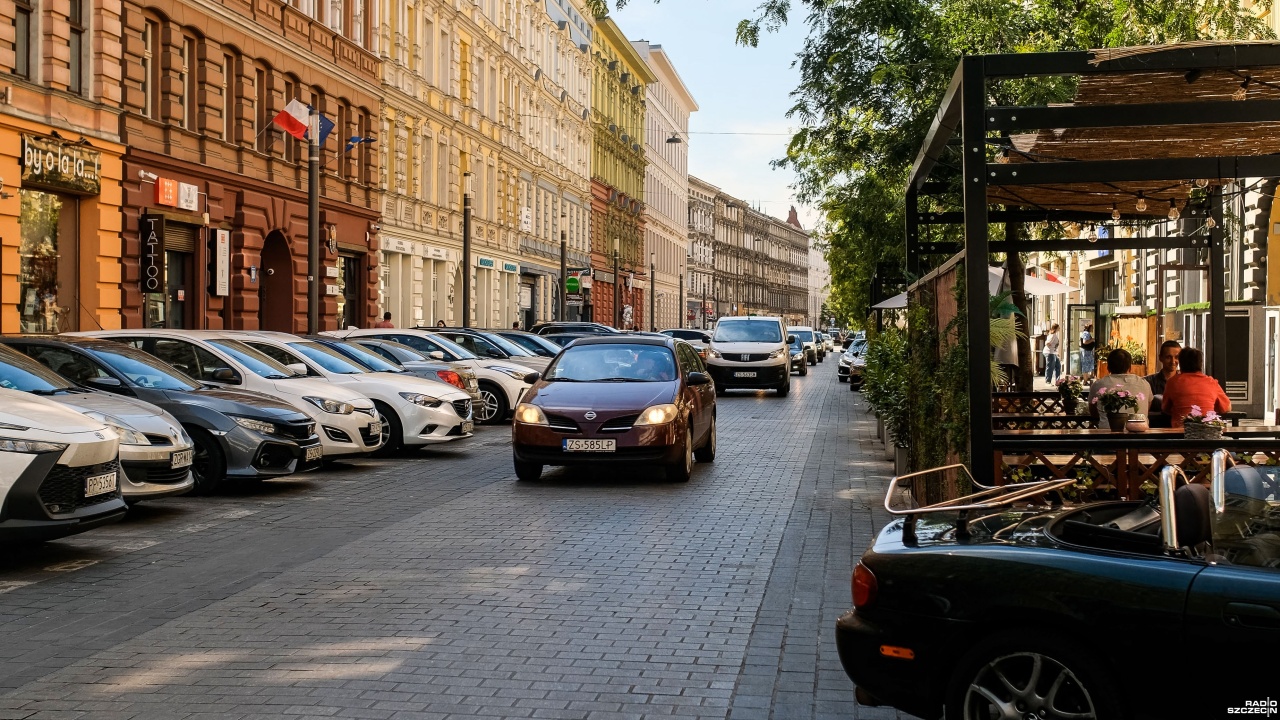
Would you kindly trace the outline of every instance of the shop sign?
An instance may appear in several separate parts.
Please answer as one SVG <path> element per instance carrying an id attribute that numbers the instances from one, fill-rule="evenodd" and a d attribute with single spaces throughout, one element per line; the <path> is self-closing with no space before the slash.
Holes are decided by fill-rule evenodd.
<path id="1" fill-rule="evenodd" d="M 519 272 L 519 267 L 517 264 L 506 262 L 504 262 L 502 266 L 502 271 L 510 273 L 515 273 Z"/>
<path id="2" fill-rule="evenodd" d="M 230 231 L 225 229 L 214 229 L 214 266 L 215 284 L 214 295 L 219 296 L 228 296 L 230 279 Z"/>
<path id="3" fill-rule="evenodd" d="M 177 207 L 180 209 L 194 212 L 198 210 L 199 206 L 199 192 L 196 185 L 185 183 L 178 183 L 178 188 Z"/>
<path id="4" fill-rule="evenodd" d="M 525 206 L 520 209 L 520 228 L 521 232 L 528 233 L 532 233 L 532 213 L 529 207 Z"/>
<path id="5" fill-rule="evenodd" d="M 23 134 L 22 139 L 22 185 L 27 186 L 39 186 L 78 193 L 95 194 L 100 193 L 100 152 L 80 145 L 68 145 L 56 139 L 42 138 Z"/>
<path id="6" fill-rule="evenodd" d="M 478 259 L 477 263 L 479 267 L 488 268 L 495 268 L 495 260 L 488 258 L 482 258 L 484 257 Z"/>
<path id="7" fill-rule="evenodd" d="M 140 218 L 140 234 L 141 246 L 140 269 L 142 293 L 163 293 L 165 284 L 165 251 L 164 247 L 165 221 L 163 217 L 144 215 Z"/>
<path id="8" fill-rule="evenodd" d="M 197 211 L 199 206 L 199 194 L 198 187 L 193 184 L 179 182 L 173 179 L 160 177 L 155 180 L 155 204 L 163 206 L 174 207 L 189 211 Z"/>

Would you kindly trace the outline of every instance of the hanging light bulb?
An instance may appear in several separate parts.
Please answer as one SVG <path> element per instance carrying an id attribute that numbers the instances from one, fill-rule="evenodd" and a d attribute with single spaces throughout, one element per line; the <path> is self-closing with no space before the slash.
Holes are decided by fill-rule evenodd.
<path id="1" fill-rule="evenodd" d="M 1242 101 L 1246 99 L 1249 85 L 1252 79 L 1251 77 L 1245 77 L 1236 91 L 1232 94 L 1232 99 L 1238 101 Z"/>
<path id="2" fill-rule="evenodd" d="M 1121 215 L 1116 204 L 1113 203 L 1111 211 L 1111 218 L 1115 221 L 1121 220 Z"/>
<path id="3" fill-rule="evenodd" d="M 1098 237 L 1097 228 L 1095 227 L 1086 232 L 1086 239 L 1091 243 L 1095 243 L 1098 241 Z"/>
<path id="4" fill-rule="evenodd" d="M 1145 212 L 1147 209 L 1147 203 L 1144 196 L 1140 193 L 1135 204 L 1135 208 L 1137 212 Z"/>
<path id="5" fill-rule="evenodd" d="M 1215 220 L 1211 215 L 1206 218 L 1205 224 L 1205 228 L 1210 230 L 1218 226 Z"/>
<path id="6" fill-rule="evenodd" d="M 1198 188 L 1203 189 L 1207 188 L 1209 184 L 1209 180 L 1206 178 L 1199 178 L 1194 181 L 1195 186 Z"/>
<path id="7" fill-rule="evenodd" d="M 1169 209 L 1167 214 L 1168 220 L 1176 220 L 1180 218 L 1180 213 L 1173 199 L 1169 200 Z"/>

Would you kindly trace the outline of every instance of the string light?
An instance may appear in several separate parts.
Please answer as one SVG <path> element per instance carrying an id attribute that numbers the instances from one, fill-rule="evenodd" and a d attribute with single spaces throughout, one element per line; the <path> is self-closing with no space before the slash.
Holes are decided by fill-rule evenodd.
<path id="1" fill-rule="evenodd" d="M 1138 198 L 1135 204 L 1135 208 L 1137 212 L 1145 212 L 1147 209 L 1147 203 L 1145 198 L 1140 192 Z"/>
<path id="2" fill-rule="evenodd" d="M 1121 220 L 1121 215 L 1116 204 L 1113 202 L 1111 213 L 1111 218 L 1116 221 Z"/>
<path id="3" fill-rule="evenodd" d="M 1249 85 L 1252 81 L 1252 77 L 1246 76 L 1236 91 L 1232 94 L 1232 99 L 1238 101 L 1242 101 L 1246 99 Z"/>
<path id="4" fill-rule="evenodd" d="M 1180 218 L 1180 213 L 1173 199 L 1169 200 L 1169 209 L 1167 214 L 1168 220 L 1176 220 Z"/>
<path id="5" fill-rule="evenodd" d="M 1205 228 L 1211 230 L 1217 226 L 1215 219 L 1211 215 L 1206 218 L 1205 224 Z"/>
<path id="6" fill-rule="evenodd" d="M 1207 188 L 1209 184 L 1209 180 L 1206 178 L 1200 178 L 1195 180 L 1195 186 L 1198 188 L 1203 189 Z"/>

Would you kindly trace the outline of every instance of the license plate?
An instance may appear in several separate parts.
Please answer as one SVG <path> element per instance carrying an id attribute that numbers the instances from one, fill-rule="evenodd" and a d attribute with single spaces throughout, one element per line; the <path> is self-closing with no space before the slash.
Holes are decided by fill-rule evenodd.
<path id="1" fill-rule="evenodd" d="M 171 457 L 171 468 L 176 469 L 192 465 L 193 461 L 193 449 L 174 452 Z"/>
<path id="2" fill-rule="evenodd" d="M 368 432 L 372 435 L 380 435 L 382 431 L 383 425 L 381 421 L 375 421 L 368 426 Z"/>
<path id="3" fill-rule="evenodd" d="M 563 449 L 567 452 L 614 452 L 616 449 L 616 439 L 563 439 Z"/>
<path id="4" fill-rule="evenodd" d="M 323 455 L 323 448 L 320 444 L 315 446 L 305 448 L 305 462 L 312 462 L 321 459 Z"/>
<path id="5" fill-rule="evenodd" d="M 751 371 L 739 371 L 734 373 L 734 378 L 753 378 L 757 377 L 757 372 Z"/>
<path id="6" fill-rule="evenodd" d="M 108 493 L 115 491 L 117 487 L 117 473 L 113 472 L 105 474 L 86 478 L 85 498 Z"/>
<path id="7" fill-rule="evenodd" d="M 474 432 L 474 423 L 471 421 L 464 421 L 462 424 L 462 432 L 465 434 Z"/>

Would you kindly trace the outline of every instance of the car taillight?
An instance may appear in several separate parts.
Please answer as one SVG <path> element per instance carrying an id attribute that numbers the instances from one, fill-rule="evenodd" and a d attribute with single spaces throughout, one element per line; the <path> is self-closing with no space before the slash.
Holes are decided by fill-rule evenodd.
<path id="1" fill-rule="evenodd" d="M 860 562 L 855 566 L 852 578 L 852 592 L 854 607 L 859 608 L 867 607 L 875 602 L 878 591 L 878 585 L 875 575 L 865 566 Z"/>
<path id="2" fill-rule="evenodd" d="M 443 370 L 437 372 L 438 377 L 443 381 L 460 389 L 465 390 L 466 388 L 459 374 L 453 371 Z"/>

